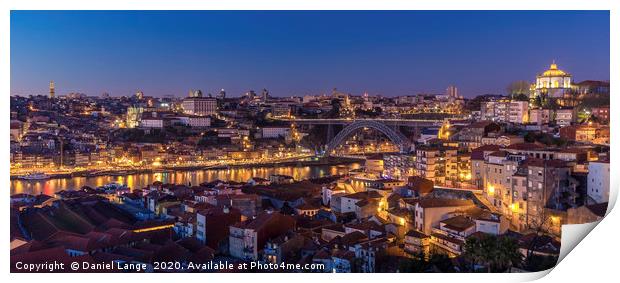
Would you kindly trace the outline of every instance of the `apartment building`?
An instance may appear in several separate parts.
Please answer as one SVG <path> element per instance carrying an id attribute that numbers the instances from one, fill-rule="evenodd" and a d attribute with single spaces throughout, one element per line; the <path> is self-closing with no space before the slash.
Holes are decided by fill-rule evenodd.
<path id="1" fill-rule="evenodd" d="M 459 177 L 457 148 L 440 145 L 433 145 L 427 146 L 421 146 L 416 149 L 416 159 L 415 166 L 418 177 L 419 176 L 432 181 L 437 185 L 449 185 L 457 181 Z"/>

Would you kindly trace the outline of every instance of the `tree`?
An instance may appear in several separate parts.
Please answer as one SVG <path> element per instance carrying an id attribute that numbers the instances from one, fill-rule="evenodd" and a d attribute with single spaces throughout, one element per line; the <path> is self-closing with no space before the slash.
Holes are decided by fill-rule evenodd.
<path id="1" fill-rule="evenodd" d="M 535 254 L 536 248 L 542 240 L 544 236 L 550 234 L 550 230 L 551 216 L 544 208 L 542 214 L 528 215 L 528 224 L 534 234 L 533 239 L 529 243 L 524 261 L 524 265 L 530 269 L 528 270 L 539 269 L 535 264 L 538 257 Z"/>
<path id="2" fill-rule="evenodd" d="M 543 106 L 543 95 L 541 94 L 542 95 L 535 96 L 533 100 L 532 99 L 532 104 L 533 108 L 538 108 Z"/>
<path id="3" fill-rule="evenodd" d="M 514 264 L 520 264 L 522 260 L 522 255 L 519 251 L 519 247 L 517 242 L 513 239 L 508 237 L 496 237 L 497 244 L 496 255 L 494 264 L 497 270 L 510 270 Z"/>
<path id="4" fill-rule="evenodd" d="M 401 272 L 419 273 L 427 271 L 430 267 L 430 263 L 425 260 L 425 254 L 422 252 L 416 254 L 411 258 L 401 258 L 399 261 L 398 271 Z"/>
<path id="5" fill-rule="evenodd" d="M 324 117 L 327 118 L 339 118 L 341 115 L 342 104 L 340 99 L 335 98 L 331 100 L 331 110 L 326 113 L 325 113 Z"/>
<path id="6" fill-rule="evenodd" d="M 454 272 L 454 266 L 452 263 L 452 261 L 449 256 L 443 253 L 433 253 L 430 255 L 429 262 L 431 266 L 433 266 L 440 271 L 445 273 L 450 272 Z"/>
<path id="7" fill-rule="evenodd" d="M 520 95 L 524 95 L 527 97 L 528 93 L 529 95 L 530 88 L 530 84 L 528 81 L 520 80 L 519 81 L 515 81 L 510 83 L 506 88 L 507 92 L 510 96 L 514 98 L 514 97 Z"/>
<path id="8" fill-rule="evenodd" d="M 514 239 L 507 237 L 500 237 L 493 235 L 485 235 L 481 237 L 471 237 L 466 240 L 464 247 L 464 251 L 463 255 L 466 260 L 470 261 L 472 270 L 475 270 L 474 266 L 477 264 L 485 266 L 487 272 L 500 272 L 508 270 L 515 265 L 520 265 L 523 257 L 519 251 L 519 247 L 517 243 Z"/>
<path id="9" fill-rule="evenodd" d="M 553 98 L 549 97 L 551 98 L 547 98 L 545 102 L 546 102 L 545 104 L 546 108 L 552 109 L 553 110 L 557 110 L 559 108 L 559 104 L 557 100 L 557 98 Z"/>
<path id="10" fill-rule="evenodd" d="M 482 242 L 479 238 L 475 237 L 469 237 L 465 242 L 464 247 L 463 245 L 464 250 L 463 257 L 471 263 L 471 270 L 475 270 L 475 264 L 481 264 L 484 262 L 485 258 L 482 252 Z"/>
<path id="11" fill-rule="evenodd" d="M 529 96 L 525 94 L 518 94 L 513 97 L 514 100 L 521 101 L 529 101 Z"/>

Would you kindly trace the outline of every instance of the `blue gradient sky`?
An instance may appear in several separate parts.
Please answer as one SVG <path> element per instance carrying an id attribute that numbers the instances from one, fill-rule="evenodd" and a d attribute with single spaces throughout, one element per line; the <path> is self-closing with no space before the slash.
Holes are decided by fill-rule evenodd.
<path id="1" fill-rule="evenodd" d="M 350 11 L 12 11 L 11 16 L 11 94 L 45 94 L 50 80 L 55 80 L 57 93 L 83 92 L 94 96 L 108 91 L 113 96 L 128 95 L 140 89 L 147 95 L 159 96 L 169 94 L 184 96 L 189 89 L 202 89 L 204 93 L 215 93 L 222 87 L 233 97 L 249 89 L 269 89 L 272 95 L 278 96 L 329 93 L 333 87 L 355 94 L 366 92 L 391 96 L 413 94 L 420 92 L 443 92 L 449 84 L 458 85 L 461 94 L 470 97 L 486 93 L 503 93 L 507 84 L 515 80 L 532 80 L 555 59 L 560 68 L 571 73 L 576 81 L 590 79 L 609 80 L 609 13 L 604 11 Z"/>

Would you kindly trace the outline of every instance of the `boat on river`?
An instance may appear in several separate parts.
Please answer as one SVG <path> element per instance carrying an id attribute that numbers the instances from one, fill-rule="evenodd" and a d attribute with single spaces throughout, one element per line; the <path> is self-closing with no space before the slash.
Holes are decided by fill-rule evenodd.
<path id="1" fill-rule="evenodd" d="M 19 176 L 19 179 L 28 180 L 45 180 L 50 178 L 50 175 L 38 172 L 34 172 L 30 173 L 27 173 L 29 174 Z"/>

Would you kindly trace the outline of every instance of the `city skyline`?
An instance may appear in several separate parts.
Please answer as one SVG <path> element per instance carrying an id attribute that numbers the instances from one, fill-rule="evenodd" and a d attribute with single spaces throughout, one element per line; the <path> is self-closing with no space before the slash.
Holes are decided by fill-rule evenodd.
<path id="1" fill-rule="evenodd" d="M 164 12 L 151 11 L 14 11 L 11 15 L 11 95 L 47 94 L 49 81 L 55 81 L 58 95 L 77 92 L 96 96 L 106 92 L 113 96 L 131 95 L 140 89 L 147 95 L 160 97 L 166 95 L 185 96 L 191 88 L 215 94 L 223 87 L 230 96 L 238 96 L 248 90 L 269 89 L 271 95 L 281 97 L 328 93 L 334 88 L 357 95 L 367 92 L 373 95 L 395 96 L 422 93 L 443 93 L 449 85 L 457 85 L 460 94 L 469 97 L 487 93 L 504 94 L 506 86 L 515 79 L 532 82 L 554 59 L 560 68 L 571 73 L 576 80 L 609 80 L 609 13 L 605 11 L 569 11 L 565 12 L 525 11 L 381 11 L 377 12 L 345 11 L 171 11 Z M 558 26 L 558 31 L 550 34 L 540 30 L 550 23 Z M 561 43 L 576 35 L 580 36 L 569 45 Z"/>
<path id="2" fill-rule="evenodd" d="M 436 273 L 520 273 L 550 270 L 560 261 L 569 225 L 602 221 L 611 206 L 611 108 L 609 70 L 609 12 L 557 11 L 512 12 L 358 11 L 149 11 L 45 12 L 12 12 L 11 92 L 10 115 L 10 272 L 156 272 Z"/>

